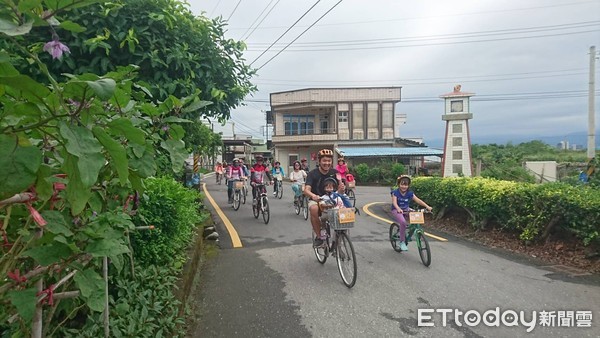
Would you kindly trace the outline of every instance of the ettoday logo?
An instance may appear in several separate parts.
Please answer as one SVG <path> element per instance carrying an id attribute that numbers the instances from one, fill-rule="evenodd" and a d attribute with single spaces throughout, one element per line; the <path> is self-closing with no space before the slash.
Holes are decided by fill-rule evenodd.
<path id="1" fill-rule="evenodd" d="M 464 325 L 472 327 L 477 326 L 482 324 L 489 327 L 497 327 L 504 326 L 508 327 L 523 326 L 527 328 L 525 332 L 530 332 L 534 330 L 539 323 L 540 326 L 585 327 L 591 327 L 592 317 L 592 311 L 531 311 L 529 314 L 524 311 L 505 310 L 501 311 L 499 307 L 481 313 L 477 310 L 462 311 L 457 309 L 418 309 L 418 327 L 433 327 L 440 324 L 445 328 L 450 320 L 455 324 L 460 327 Z"/>

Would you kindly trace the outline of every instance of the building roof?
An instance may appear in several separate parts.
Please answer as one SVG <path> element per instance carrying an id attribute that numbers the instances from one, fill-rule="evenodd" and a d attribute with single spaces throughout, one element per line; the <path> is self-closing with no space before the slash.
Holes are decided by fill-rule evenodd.
<path id="1" fill-rule="evenodd" d="M 427 147 L 340 147 L 336 149 L 337 153 L 345 157 L 370 157 L 393 156 L 443 156 L 443 150 Z"/>

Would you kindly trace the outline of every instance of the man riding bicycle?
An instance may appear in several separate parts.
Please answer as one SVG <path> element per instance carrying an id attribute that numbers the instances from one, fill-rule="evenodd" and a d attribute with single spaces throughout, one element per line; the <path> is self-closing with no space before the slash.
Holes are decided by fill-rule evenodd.
<path id="1" fill-rule="evenodd" d="M 333 160 L 333 151 L 329 149 L 323 149 L 318 152 L 318 167 L 308 173 L 305 185 L 304 194 L 308 197 L 309 201 L 308 205 L 310 214 L 311 225 L 316 236 L 313 245 L 315 247 L 322 245 L 323 241 L 320 237 L 320 228 L 321 226 L 318 214 L 318 202 L 322 196 L 326 194 L 324 183 L 325 179 L 330 177 L 335 179 L 339 182 L 337 189 L 338 193 L 343 194 L 345 187 L 341 180 L 338 171 L 332 168 Z"/>
<path id="2" fill-rule="evenodd" d="M 256 186 L 259 184 L 264 184 L 263 179 L 263 175 L 266 175 L 270 182 L 273 183 L 273 178 L 270 171 L 268 169 L 263 163 L 264 159 L 261 155 L 256 155 L 256 163 L 251 167 L 250 172 L 252 190 L 253 200 L 253 206 L 256 202 L 256 198 L 260 193 Z"/>

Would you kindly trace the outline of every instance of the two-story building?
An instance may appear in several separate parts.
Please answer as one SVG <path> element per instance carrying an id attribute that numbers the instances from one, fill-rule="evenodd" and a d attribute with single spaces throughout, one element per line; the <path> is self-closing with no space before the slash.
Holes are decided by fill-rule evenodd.
<path id="1" fill-rule="evenodd" d="M 330 148 L 342 156 L 346 155 L 349 165 L 360 157 L 360 162 L 375 163 L 383 157 L 410 158 L 414 152 L 407 152 L 401 148 L 412 147 L 427 148 L 422 144 L 415 144 L 415 142 L 401 142 L 401 139 L 395 138 L 395 104 L 401 101 L 401 87 L 370 87 L 368 88 L 326 88 L 304 89 L 273 93 L 269 96 L 274 128 L 272 139 L 274 150 L 273 158 L 279 160 L 284 168 L 289 168 L 295 160 L 307 158 L 311 169 L 316 167 L 316 153 L 323 148 Z M 419 159 L 427 155 L 440 155 L 441 151 L 423 152 L 417 154 Z M 350 153 L 359 155 L 353 158 Z"/>

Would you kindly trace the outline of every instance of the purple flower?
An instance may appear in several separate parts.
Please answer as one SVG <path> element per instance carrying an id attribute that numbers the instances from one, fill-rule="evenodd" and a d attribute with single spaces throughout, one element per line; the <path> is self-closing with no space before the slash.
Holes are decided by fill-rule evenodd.
<path id="1" fill-rule="evenodd" d="M 70 53 L 70 51 L 68 47 L 57 40 L 53 40 L 48 42 L 44 45 L 43 50 L 47 52 L 51 55 L 52 55 L 53 59 L 59 59 L 62 57 L 63 53 Z"/>

